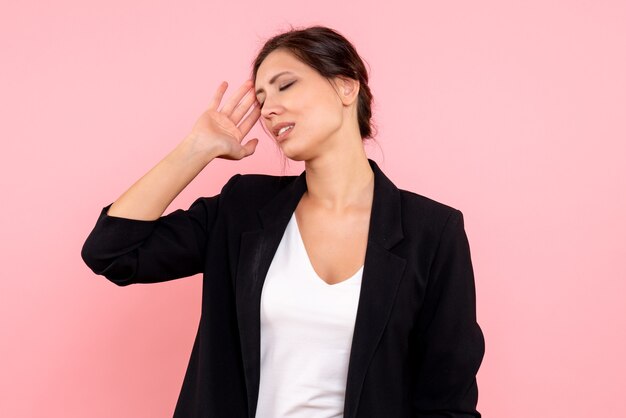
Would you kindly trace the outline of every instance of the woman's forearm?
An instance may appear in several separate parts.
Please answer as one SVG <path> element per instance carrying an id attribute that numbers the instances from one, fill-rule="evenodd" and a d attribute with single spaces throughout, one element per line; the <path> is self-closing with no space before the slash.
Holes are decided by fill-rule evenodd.
<path id="1" fill-rule="evenodd" d="M 140 220 L 157 220 L 169 205 L 178 195 L 210 162 L 220 154 L 216 148 L 207 151 L 206 147 L 200 147 L 192 136 L 187 137 L 155 166 L 137 181 L 114 202 L 108 210 L 107 215 Z"/>

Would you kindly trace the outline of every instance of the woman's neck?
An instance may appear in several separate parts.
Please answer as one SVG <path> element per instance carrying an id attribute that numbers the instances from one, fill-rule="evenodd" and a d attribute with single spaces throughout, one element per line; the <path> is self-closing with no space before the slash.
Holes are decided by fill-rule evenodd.
<path id="1" fill-rule="evenodd" d="M 306 198 L 309 202 L 328 210 L 340 212 L 355 207 L 359 208 L 371 205 L 374 182 L 374 173 L 364 151 L 361 146 L 362 152 L 356 152 L 352 154 L 335 153 L 312 160 L 306 161 L 306 181 L 307 185 Z"/>

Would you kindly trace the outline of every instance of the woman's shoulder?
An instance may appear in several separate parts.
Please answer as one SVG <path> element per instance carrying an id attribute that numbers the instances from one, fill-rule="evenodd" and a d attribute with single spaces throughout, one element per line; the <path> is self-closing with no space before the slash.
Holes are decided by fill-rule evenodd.
<path id="1" fill-rule="evenodd" d="M 422 225 L 429 225 L 438 229 L 442 227 L 452 218 L 462 218 L 462 211 L 448 203 L 408 190 L 403 189 L 399 189 L 402 203 L 402 210 L 403 218 L 410 223 L 414 223 Z"/>
<path id="2" fill-rule="evenodd" d="M 404 189 L 399 189 L 401 196 L 403 200 L 403 204 L 415 207 L 420 207 L 430 211 L 441 212 L 449 215 L 452 212 L 459 211 L 459 209 L 449 204 L 431 197 L 417 193 L 416 192 Z"/>
<path id="3" fill-rule="evenodd" d="M 238 173 L 231 177 L 228 182 L 233 182 L 232 190 L 238 192 L 266 192 L 273 190 L 278 191 L 291 184 L 300 176 L 294 175 L 282 176 L 259 173 L 248 173 L 244 174 Z"/>
<path id="4" fill-rule="evenodd" d="M 295 175 L 283 176 L 255 173 L 251 173 L 243 174 L 239 173 L 233 175 L 228 181 L 222 190 L 223 198 L 236 204 L 259 205 L 270 200 L 278 193 L 293 183 L 299 177 Z"/>

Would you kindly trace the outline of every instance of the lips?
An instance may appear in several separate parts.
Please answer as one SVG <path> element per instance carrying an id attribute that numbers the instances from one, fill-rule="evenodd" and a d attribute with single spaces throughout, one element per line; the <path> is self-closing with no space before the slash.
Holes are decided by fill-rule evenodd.
<path id="1" fill-rule="evenodd" d="M 289 125 L 287 126 L 292 126 L 291 128 L 283 129 L 283 132 L 279 135 L 276 137 L 276 141 L 281 142 L 291 135 L 292 131 L 296 130 L 295 129 L 295 125 Z"/>
<path id="2" fill-rule="evenodd" d="M 293 122 L 281 122 L 272 127 L 272 131 L 277 138 L 279 135 L 279 131 L 283 128 L 289 126 L 295 126 L 295 123 Z"/>

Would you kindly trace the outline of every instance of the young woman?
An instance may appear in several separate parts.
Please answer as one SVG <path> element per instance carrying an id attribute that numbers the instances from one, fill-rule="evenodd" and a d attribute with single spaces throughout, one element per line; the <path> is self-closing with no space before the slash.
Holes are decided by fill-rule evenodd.
<path id="1" fill-rule="evenodd" d="M 227 86 L 224 81 L 188 136 L 165 158 L 112 203 L 103 208 L 81 251 L 82 259 L 95 272 L 122 286 L 137 283 L 154 283 L 203 273 L 202 315 L 174 417 L 272 418 L 293 417 L 329 418 L 482 417 L 476 409 L 478 394 L 476 375 L 484 354 L 484 337 L 476 319 L 475 282 L 461 211 L 410 191 L 398 189 L 364 151 L 363 140 L 372 137 L 371 102 L 367 71 L 352 44 L 333 29 L 316 26 L 279 34 L 266 43 L 253 63 L 252 76 L 219 108 Z M 179 209 L 163 217 L 164 210 L 190 181 L 215 158 L 240 160 L 253 154 L 259 139 L 242 140 L 259 118 L 286 158 L 305 162 L 305 170 L 299 176 L 233 175 L 216 196 L 197 198 L 187 210 Z"/>

